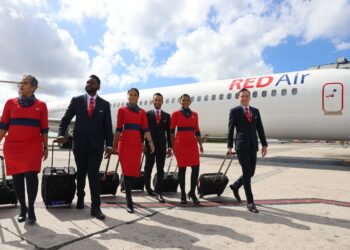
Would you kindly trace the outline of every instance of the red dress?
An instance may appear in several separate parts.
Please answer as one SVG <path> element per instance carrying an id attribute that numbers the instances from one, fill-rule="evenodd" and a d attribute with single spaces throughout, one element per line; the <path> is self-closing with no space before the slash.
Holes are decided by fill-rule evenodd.
<path id="1" fill-rule="evenodd" d="M 177 129 L 174 144 L 174 153 L 179 167 L 198 166 L 200 165 L 199 156 L 199 149 L 197 145 L 197 136 L 200 136 L 200 132 L 198 122 L 198 114 L 192 111 L 191 117 L 187 117 L 179 110 L 172 113 L 171 120 L 171 130 L 173 134 L 176 127 Z"/>
<path id="2" fill-rule="evenodd" d="M 3 148 L 6 165 L 6 171 L 7 175 L 13 175 L 31 171 L 40 172 L 41 168 L 43 152 L 43 146 L 42 133 L 48 133 L 48 111 L 45 103 L 37 99 L 35 101 L 33 105 L 28 107 L 23 107 L 19 105 L 18 98 L 14 98 L 7 101 L 4 108 L 0 124 L 0 129 L 4 129 L 7 130 L 7 134 L 5 138 L 4 148 Z"/>
<path id="3" fill-rule="evenodd" d="M 118 110 L 117 115 L 117 131 L 121 132 L 121 134 L 118 143 L 118 153 L 122 169 L 123 175 L 126 176 L 132 176 L 136 177 L 140 176 L 140 165 L 142 150 L 142 141 L 141 132 L 148 132 L 148 124 L 147 117 L 145 112 L 142 108 L 137 112 L 133 111 L 126 107 L 123 107 Z"/>

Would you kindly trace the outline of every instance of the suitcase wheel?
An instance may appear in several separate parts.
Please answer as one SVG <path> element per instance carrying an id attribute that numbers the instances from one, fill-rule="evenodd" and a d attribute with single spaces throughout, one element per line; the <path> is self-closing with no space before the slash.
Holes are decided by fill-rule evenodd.
<path id="1" fill-rule="evenodd" d="M 222 196 L 220 195 L 222 194 L 217 194 L 218 197 Z"/>
<path id="2" fill-rule="evenodd" d="M 72 204 L 70 202 L 67 207 L 70 208 L 72 207 Z"/>
<path id="3" fill-rule="evenodd" d="M 205 197 L 201 194 L 198 196 L 201 198 Z"/>

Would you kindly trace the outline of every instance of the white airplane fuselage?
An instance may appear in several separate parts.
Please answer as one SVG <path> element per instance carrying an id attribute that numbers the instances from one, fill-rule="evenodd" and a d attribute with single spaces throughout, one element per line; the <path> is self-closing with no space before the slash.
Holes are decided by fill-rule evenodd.
<path id="1" fill-rule="evenodd" d="M 350 134 L 350 70 L 344 69 L 322 69 L 267 75 L 206 82 L 140 90 L 139 106 L 147 111 L 154 108 L 151 101 L 155 92 L 160 92 L 164 98 L 163 110 L 170 113 L 181 108 L 178 99 L 185 92 L 193 98 L 190 108 L 199 114 L 199 124 L 202 134 L 206 134 L 212 137 L 223 137 L 227 135 L 229 113 L 230 109 L 240 104 L 236 95 L 239 90 L 244 87 L 249 89 L 251 93 L 251 100 L 250 105 L 259 109 L 261 114 L 265 131 L 267 138 L 284 139 L 340 140 L 348 142 Z M 116 127 L 116 116 L 118 108 L 127 102 L 127 92 L 103 95 L 102 97 L 110 102 L 111 107 L 113 127 Z M 57 120 L 61 118 L 69 103 L 68 99 L 67 102 L 49 106 L 49 119 Z"/>

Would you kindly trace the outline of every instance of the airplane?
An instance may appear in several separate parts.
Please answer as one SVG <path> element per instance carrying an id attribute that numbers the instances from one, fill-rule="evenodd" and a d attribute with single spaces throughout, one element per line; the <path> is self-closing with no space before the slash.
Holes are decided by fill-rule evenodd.
<path id="1" fill-rule="evenodd" d="M 186 92 L 191 96 L 192 103 L 190 108 L 199 114 L 199 124 L 202 134 L 214 138 L 227 136 L 229 112 L 231 108 L 239 105 L 238 92 L 241 88 L 247 88 L 251 93 L 251 106 L 258 108 L 261 114 L 266 136 L 272 139 L 326 140 L 331 140 L 348 142 L 350 133 L 350 104 L 348 96 L 350 96 L 350 63 L 344 57 L 335 64 L 324 65 L 301 71 L 231 79 L 179 85 L 140 90 L 139 106 L 147 111 L 153 108 L 152 101 L 154 93 L 159 92 L 164 96 L 163 110 L 170 113 L 180 108 L 179 97 Z M 50 131 L 57 131 L 59 123 L 69 104 L 69 100 L 62 102 L 48 104 Z M 116 127 L 116 116 L 118 108 L 127 104 L 127 91 L 103 95 L 101 97 L 110 102 L 113 126 Z M 74 119 L 70 128 L 71 133 Z"/>

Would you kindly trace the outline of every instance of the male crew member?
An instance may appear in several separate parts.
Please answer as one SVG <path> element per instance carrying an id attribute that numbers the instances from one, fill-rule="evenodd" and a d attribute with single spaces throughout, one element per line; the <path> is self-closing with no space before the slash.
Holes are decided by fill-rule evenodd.
<path id="1" fill-rule="evenodd" d="M 147 112 L 148 123 L 150 131 L 155 147 L 155 151 L 152 155 L 146 140 L 146 149 L 145 178 L 145 186 L 148 194 L 152 196 L 155 195 L 153 191 L 150 186 L 151 176 L 153 166 L 156 161 L 157 169 L 157 185 L 155 190 L 156 194 L 156 198 L 159 202 L 164 203 L 164 199 L 162 196 L 164 169 L 164 167 L 166 154 L 169 158 L 172 153 L 171 145 L 170 128 L 170 114 L 167 113 L 161 110 L 161 107 L 163 103 L 163 96 L 159 93 L 155 93 L 153 97 L 153 101 L 154 109 Z"/>
<path id="2" fill-rule="evenodd" d="M 73 134 L 73 151 L 77 167 L 77 209 L 84 209 L 84 192 L 86 177 L 88 175 L 91 194 L 91 215 L 103 221 L 105 217 L 100 208 L 100 191 L 99 170 L 104 151 L 105 158 L 109 158 L 113 151 L 112 149 L 113 137 L 111 116 L 110 103 L 98 96 L 97 92 L 100 88 L 100 79 L 95 75 L 91 75 L 87 81 L 85 86 L 86 94 L 72 98 L 67 110 L 62 118 L 60 125 L 57 139 L 59 143 L 64 143 L 64 136 L 68 126 L 74 116 L 76 116 Z"/>
<path id="3" fill-rule="evenodd" d="M 232 155 L 234 129 L 236 128 L 235 148 L 239 162 L 242 168 L 243 175 L 230 186 L 236 199 L 240 202 L 241 200 L 239 193 L 239 189 L 243 184 L 247 200 L 247 206 L 248 210 L 255 213 L 259 212 L 255 205 L 251 188 L 251 177 L 253 177 L 255 172 L 258 147 L 257 132 L 263 149 L 261 150 L 263 158 L 267 153 L 267 144 L 263 126 L 259 111 L 259 110 L 253 107 L 249 106 L 250 98 L 250 91 L 244 88 L 239 91 L 240 106 L 230 109 L 228 132 L 228 149 L 227 154 Z"/>

